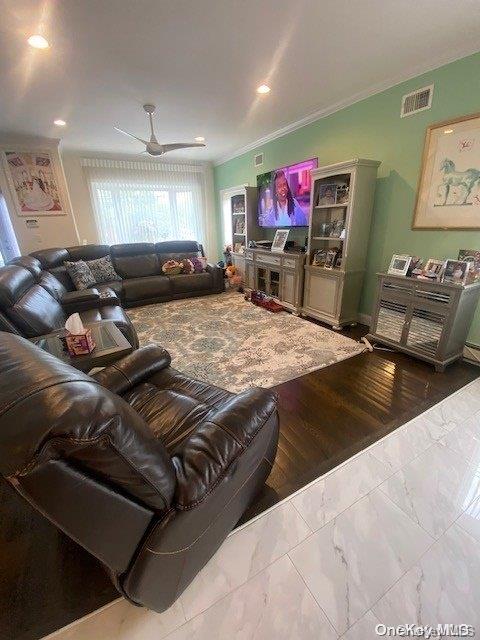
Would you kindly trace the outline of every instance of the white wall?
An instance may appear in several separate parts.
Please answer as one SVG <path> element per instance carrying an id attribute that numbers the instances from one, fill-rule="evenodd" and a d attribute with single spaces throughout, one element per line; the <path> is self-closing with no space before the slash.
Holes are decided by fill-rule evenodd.
<path id="1" fill-rule="evenodd" d="M 58 177 L 60 189 L 63 195 L 64 205 L 67 215 L 58 216 L 37 216 L 33 213 L 28 218 L 19 216 L 15 213 L 14 201 L 2 167 L 0 167 L 0 188 L 4 194 L 8 209 L 21 253 L 28 253 L 40 249 L 57 246 L 68 246 L 78 244 L 79 238 L 61 162 L 59 157 L 59 173 Z M 52 154 L 58 154 L 59 140 L 55 139 L 13 135 L 0 133 L 0 145 L 4 150 L 21 148 L 50 150 Z M 26 226 L 26 219 L 33 219 L 38 221 L 38 228 L 30 228 Z"/>
<path id="2" fill-rule="evenodd" d="M 80 239 L 80 243 L 95 244 L 100 242 L 95 221 L 89 190 L 81 164 L 81 159 L 85 157 L 94 157 L 87 152 L 78 152 L 70 150 L 62 150 L 61 152 L 63 165 L 70 195 L 72 206 L 74 212 Z"/>

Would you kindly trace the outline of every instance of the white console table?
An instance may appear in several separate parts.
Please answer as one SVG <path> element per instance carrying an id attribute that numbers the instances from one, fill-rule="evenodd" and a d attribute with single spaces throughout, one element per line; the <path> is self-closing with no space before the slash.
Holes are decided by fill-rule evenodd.
<path id="1" fill-rule="evenodd" d="M 277 253 L 262 249 L 246 249 L 244 254 L 245 264 L 244 280 L 246 287 L 262 291 L 277 300 L 284 306 L 299 315 L 302 306 L 303 296 L 304 267 L 306 255 L 300 252 L 287 252 Z"/>

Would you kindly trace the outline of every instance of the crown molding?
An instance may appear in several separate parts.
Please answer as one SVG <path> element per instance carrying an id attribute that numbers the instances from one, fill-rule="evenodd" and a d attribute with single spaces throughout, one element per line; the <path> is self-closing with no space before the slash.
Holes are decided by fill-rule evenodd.
<path id="1" fill-rule="evenodd" d="M 215 167 L 251 151 L 256 150 L 263 145 L 341 110 L 365 99 L 394 87 L 402 83 L 442 67 L 457 60 L 464 58 L 479 52 L 478 43 L 467 48 L 458 49 L 448 55 L 437 58 L 434 63 L 419 65 L 395 77 L 374 85 L 343 100 L 315 111 L 304 117 L 272 132 L 240 148 L 213 161 Z"/>

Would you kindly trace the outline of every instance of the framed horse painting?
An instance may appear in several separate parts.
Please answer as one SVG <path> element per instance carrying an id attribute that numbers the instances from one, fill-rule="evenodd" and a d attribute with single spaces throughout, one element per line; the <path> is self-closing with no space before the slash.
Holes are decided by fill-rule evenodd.
<path id="1" fill-rule="evenodd" d="M 480 229 L 480 113 L 431 125 L 427 129 L 412 229 Z"/>

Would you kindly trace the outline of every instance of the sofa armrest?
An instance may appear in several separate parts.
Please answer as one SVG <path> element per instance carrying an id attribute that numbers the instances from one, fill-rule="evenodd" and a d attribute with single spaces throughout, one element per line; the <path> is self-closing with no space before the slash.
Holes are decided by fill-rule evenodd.
<path id="1" fill-rule="evenodd" d="M 232 398 L 222 407 L 196 428 L 183 445 L 181 451 L 172 458 L 177 477 L 177 484 L 175 496 L 176 508 L 182 510 L 190 509 L 200 504 L 231 471 L 240 456 L 252 446 L 256 436 L 272 417 L 271 427 L 278 430 L 277 397 L 275 393 L 259 388 L 251 388 Z"/>
<path id="2" fill-rule="evenodd" d="M 86 289 L 87 290 L 66 292 L 62 297 L 60 301 L 64 309 L 67 314 L 84 311 L 92 309 L 98 309 L 107 306 L 120 306 L 120 301 L 115 293 L 112 289 L 106 288 L 101 294 L 96 288 Z"/>
<path id="3" fill-rule="evenodd" d="M 164 349 L 154 345 L 150 345 L 138 349 L 92 376 L 102 385 L 114 393 L 119 394 L 123 394 L 133 387 L 160 370 L 169 366 L 171 362 L 171 355 Z"/>
<path id="4" fill-rule="evenodd" d="M 205 268 L 207 272 L 212 274 L 213 280 L 213 287 L 215 291 L 219 292 L 224 291 L 225 286 L 224 281 L 224 274 L 223 270 L 217 265 L 208 262 Z"/>

